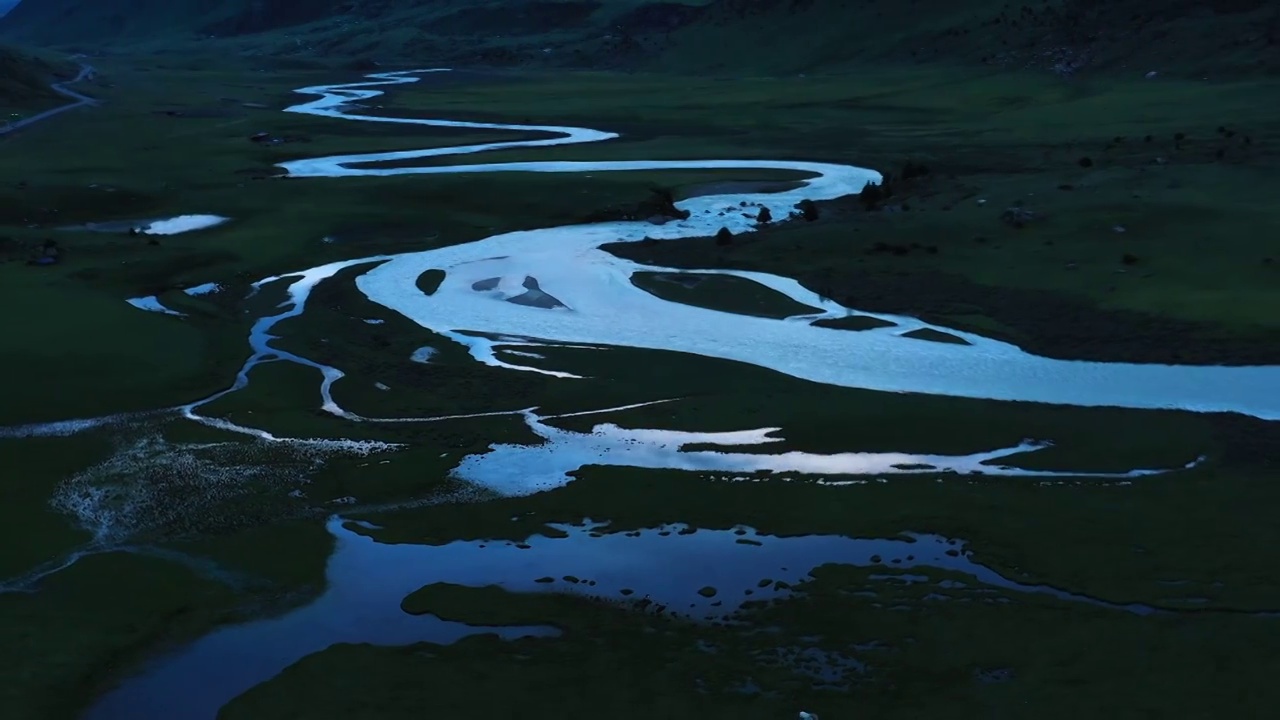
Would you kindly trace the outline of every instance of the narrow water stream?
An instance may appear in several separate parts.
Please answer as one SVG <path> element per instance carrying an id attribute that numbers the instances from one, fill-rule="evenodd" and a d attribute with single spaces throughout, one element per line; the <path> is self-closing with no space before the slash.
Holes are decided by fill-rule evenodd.
<path id="1" fill-rule="evenodd" d="M 261 362 L 288 360 L 320 371 L 323 409 L 355 422 L 367 420 L 338 406 L 329 393 L 341 370 L 271 348 L 272 327 L 304 312 L 312 288 L 350 266 L 383 261 L 354 280 L 364 296 L 469 349 L 476 361 L 517 371 L 549 373 L 573 383 L 573 374 L 520 363 L 503 348 L 570 344 L 674 351 L 743 362 L 823 384 L 877 390 L 1057 404 L 1239 413 L 1280 420 L 1280 367 L 1202 367 L 1065 361 L 1037 357 L 1009 344 L 896 316 L 894 327 L 854 332 L 812 325 L 816 319 L 843 317 L 852 310 L 774 274 L 716 270 L 761 284 L 821 312 L 804 318 L 773 319 L 743 316 L 665 301 L 631 284 L 633 272 L 675 270 L 638 265 L 600 250 L 603 244 L 652 238 L 666 242 L 712 235 L 723 226 L 735 233 L 755 231 L 754 220 L 740 211 L 742 201 L 768 207 L 775 217 L 786 217 L 799 200 L 828 200 L 856 193 L 881 175 L 863 168 L 823 163 L 743 160 L 517 162 L 426 167 L 367 168 L 368 163 L 610 140 L 617 135 L 592 129 L 365 116 L 346 111 L 350 103 L 380 95 L 376 87 L 416 82 L 427 70 L 374 74 L 365 82 L 298 89 L 319 98 L 286 110 L 352 121 L 546 132 L 545 139 L 295 160 L 281 165 L 293 176 L 311 178 L 505 172 L 563 173 L 695 169 L 781 169 L 813 174 L 797 188 L 780 192 L 709 195 L 678 202 L 691 217 L 659 226 L 644 222 L 615 222 L 520 231 L 439 249 L 339 262 L 264 279 L 255 288 L 281 282 L 288 290 L 277 314 L 259 320 L 249 339 L 253 354 L 227 391 L 169 412 L 268 442 L 295 442 L 199 413 L 203 405 L 249 384 L 249 371 Z M 319 599 L 286 615 L 222 629 L 156 661 L 102 700 L 88 715 L 95 719 L 214 718 L 221 705 L 299 659 L 338 642 L 405 644 L 420 641 L 449 642 L 481 631 L 513 636 L 555 633 L 548 627 L 476 628 L 400 611 L 402 597 L 427 583 L 494 584 L 513 590 L 568 589 L 564 581 L 536 582 L 572 575 L 596 584 L 572 583 L 572 590 L 613 598 L 625 589 L 701 617 L 732 611 L 752 589 L 757 597 L 783 594 L 782 586 L 759 586 L 763 577 L 794 583 L 825 562 L 877 566 L 883 557 L 900 561 L 892 567 L 940 568 L 960 572 L 987 586 L 1099 605 L 1107 604 L 1042 586 L 1023 586 L 969 560 L 950 540 L 929 536 L 874 540 L 829 536 L 770 538 L 749 530 L 680 532 L 658 529 L 628 535 L 591 533 L 591 527 L 561 527 L 564 537 L 532 537 L 524 548 L 504 543 L 455 542 L 440 546 L 379 544 L 334 519 L 328 525 L 338 544 L 328 566 L 328 587 Z M 493 412 L 520 415 L 545 442 L 540 447 L 500 446 L 460 461 L 455 475 L 505 495 L 533 493 L 569 482 L 568 473 L 586 464 L 744 472 L 876 473 L 952 471 L 1054 476 L 1001 466 L 993 462 L 1042 447 L 1032 443 L 966 456 L 914 456 L 897 453 L 767 454 L 682 450 L 690 444 L 747 445 L 771 442 L 771 428 L 704 434 L 598 426 L 590 434 L 559 430 L 527 408 Z M 64 434 L 110 422 L 110 418 L 0 429 L 0 437 Z M 930 342 L 901 336 L 925 327 L 962 337 L 969 345 Z M 428 269 L 446 273 L 431 296 L 417 290 L 416 279 Z M 358 452 L 391 448 L 377 443 L 347 443 Z M 165 311 L 153 297 L 133 303 L 146 310 Z M 1137 470 L 1106 477 L 1132 477 L 1166 470 Z M 1109 606 L 1118 610 L 1149 612 L 1145 606 Z M 698 592 L 716 586 L 715 602 Z"/>
<path id="2" fill-rule="evenodd" d="M 479 587 L 495 585 L 514 592 L 570 592 L 610 600 L 645 600 L 673 614 L 696 621 L 729 617 L 746 602 L 784 598 L 818 566 L 830 563 L 882 568 L 883 573 L 914 568 L 913 582 L 933 569 L 960 573 L 974 580 L 974 587 L 998 588 L 1013 593 L 1035 594 L 1141 614 L 1155 611 L 1144 605 L 1114 605 L 1046 586 L 1019 584 L 972 560 L 959 541 L 932 535 L 906 534 L 899 538 L 863 539 L 831 535 L 780 537 L 761 534 L 751 529 L 700 530 L 678 525 L 621 533 L 593 524 L 550 526 L 556 536 L 535 535 L 522 541 L 456 541 L 441 545 L 380 543 L 335 517 L 327 524 L 337 543 L 327 567 L 327 591 L 314 602 L 283 615 L 222 629 L 154 662 L 96 703 L 86 720 L 213 720 L 221 706 L 308 655 L 340 642 L 400 645 L 426 641 L 445 645 L 472 634 L 495 633 L 507 638 L 554 635 L 559 631 L 548 626 L 477 627 L 402 611 L 402 599 L 431 582 Z M 965 582 L 938 579 L 932 582 L 941 591 L 968 587 Z"/>
<path id="3" fill-rule="evenodd" d="M 426 328 L 468 346 L 476 360 L 505 367 L 533 370 L 498 358 L 499 342 L 474 333 L 532 338 L 548 342 L 670 350 L 745 362 L 820 383 L 865 389 L 1084 406 L 1181 409 L 1205 412 L 1234 412 L 1280 420 L 1280 366 L 1234 367 L 1108 363 L 1056 360 L 1031 355 L 1010 344 L 898 317 L 899 326 L 855 333 L 794 321 L 736 315 L 662 300 L 632 285 L 634 271 L 677 270 L 638 265 L 598 249 L 606 243 L 644 239 L 673 240 L 714 235 L 722 226 L 735 233 L 754 231 L 756 221 L 742 212 L 741 202 L 768 207 L 774 217 L 786 217 L 801 199 L 826 200 L 853 194 L 882 177 L 870 169 L 823 163 L 749 160 L 554 161 L 383 168 L 360 167 L 369 163 L 602 141 L 618 137 L 612 133 L 575 127 L 513 125 L 359 115 L 343 110 L 349 103 L 380 95 L 375 86 L 411 83 L 428 70 L 375 74 L 372 82 L 303 88 L 297 92 L 321 96 L 287 111 L 358 121 L 547 132 L 552 138 L 296 160 L 280 165 L 297 177 L 340 177 L 507 172 L 567 173 L 683 169 L 781 169 L 814 174 L 795 189 L 775 193 L 706 195 L 676 203 L 691 218 L 658 226 L 645 222 L 613 222 L 512 232 L 461 245 L 397 255 L 357 278 L 356 285 L 367 297 Z M 792 280 L 771 274 L 716 270 L 760 283 L 800 303 L 824 310 L 822 317 L 841 317 L 853 310 L 808 290 Z M 929 342 L 901 335 L 926 326 L 964 338 L 970 345 Z M 530 279 L 558 304 L 552 308 L 510 301 L 526 292 Z M 447 273 L 439 288 L 429 296 L 417 290 L 417 276 L 432 269 Z M 309 280 L 367 260 L 355 260 L 302 272 Z"/>

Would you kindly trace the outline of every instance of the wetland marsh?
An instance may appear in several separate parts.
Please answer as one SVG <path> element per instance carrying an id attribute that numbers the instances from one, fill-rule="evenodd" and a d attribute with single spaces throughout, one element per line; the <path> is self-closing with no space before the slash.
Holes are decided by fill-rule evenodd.
<path id="1" fill-rule="evenodd" d="M 285 109 L 156 115 L 140 107 L 200 81 L 200 71 L 144 71 L 115 68 L 134 105 L 94 107 L 107 136 L 142 114 L 155 130 L 132 172 L 119 175 L 98 139 L 3 197 L 11 262 L 0 265 L 9 292 L 33 308 L 6 338 L 0 449 L 23 481 L 6 484 L 2 645 L 20 671 L 3 700 L 31 717 L 413 716 L 427 703 L 447 713 L 708 717 L 894 717 L 1035 710 L 1036 716 L 1200 716 L 1230 699 L 1244 715 L 1273 702 L 1264 688 L 1280 657 L 1280 532 L 1275 523 L 1280 370 L 1274 272 L 1256 235 L 1280 226 L 1255 179 L 1273 174 L 1274 121 L 1256 116 L 1247 160 L 1150 162 L 1122 143 L 1106 150 L 1106 167 L 1029 168 L 1139 124 L 1155 89 L 979 77 L 960 84 L 905 71 L 855 78 L 727 81 L 697 109 L 673 98 L 658 77 L 512 75 L 469 86 L 406 70 L 338 84 L 302 71 L 244 87 Z M 56 225 L 182 216 L 232 218 L 171 235 L 59 233 L 62 261 L 50 268 L 20 262 Z M 1120 239 L 1143 244 L 1138 272 L 1115 273 Z M 1020 109 L 977 119 L 974 100 L 1006 106 L 1009 93 L 1034 98 Z M 1028 206 L 1048 218 L 1025 228 L 1001 222 L 1003 208 Z M 896 183 L 887 207 L 863 208 L 867 183 Z M 771 127 L 729 112 L 769 96 Z M 1070 121 L 1100 105 L 1112 115 L 1086 137 Z M 6 158 L 13 169 L 55 140 L 33 136 Z M 245 138 L 260 129 L 306 140 L 263 146 Z M 1243 104 L 1247 87 L 1193 89 Z M 653 99 L 650 117 L 626 120 L 637 97 Z M 1194 90 L 1173 84 L 1159 98 L 1176 103 Z M 537 106 L 553 88 L 574 100 Z M 903 179 L 903 158 L 929 172 Z M 990 120 L 1017 128 L 991 140 Z M 852 97 L 818 110 L 838 87 Z M 213 88 L 240 81 L 207 72 Z"/>

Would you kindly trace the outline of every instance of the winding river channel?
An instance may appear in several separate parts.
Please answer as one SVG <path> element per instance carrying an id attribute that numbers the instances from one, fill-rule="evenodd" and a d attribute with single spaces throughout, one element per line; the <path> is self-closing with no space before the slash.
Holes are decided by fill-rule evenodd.
<path id="1" fill-rule="evenodd" d="M 373 86 L 413 83 L 427 70 L 376 74 L 371 82 L 302 88 L 298 92 L 321 97 L 286 110 L 352 121 L 414 124 L 445 127 L 547 132 L 550 138 L 453 147 L 304 159 L 281 164 L 294 177 L 343 177 L 510 172 L 566 173 L 695 169 L 779 169 L 815 174 L 796 189 L 775 193 L 700 196 L 676 203 L 690 218 L 657 226 L 647 222 L 614 222 L 518 231 L 459 245 L 393 256 L 355 281 L 365 296 L 426 328 L 468 346 L 478 361 L 510 367 L 492 336 L 535 338 L 539 341 L 668 350 L 745 362 L 823 384 L 878 390 L 1058 404 L 1241 413 L 1267 419 L 1280 419 L 1280 367 L 1179 366 L 1054 360 L 1033 355 L 1009 344 L 944 328 L 934 328 L 966 339 L 969 345 L 923 341 L 901 335 L 929 325 L 910 318 L 893 317 L 896 327 L 854 332 L 812 325 L 815 319 L 845 316 L 853 311 L 786 278 L 764 273 L 714 270 L 758 282 L 802 304 L 821 309 L 823 314 L 782 320 L 730 314 L 662 300 L 630 283 L 633 272 L 663 270 L 620 259 L 598 248 L 606 243 L 644 239 L 673 240 L 714 235 L 722 226 L 737 234 L 755 230 L 755 219 L 741 212 L 741 202 L 768 207 L 774 217 L 787 217 L 799 200 L 830 200 L 856 193 L 882 176 L 869 169 L 824 163 L 748 160 L 553 161 L 382 168 L 360 167 L 369 163 L 605 141 L 617 134 L 575 127 L 513 125 L 360 115 L 343 108 L 382 93 Z M 558 304 L 551 309 L 508 300 L 528 292 L 527 277 Z M 365 258 L 296 273 L 297 283 L 311 285 Z M 422 272 L 435 269 L 447 273 L 437 292 L 427 296 L 414 285 Z"/>
<path id="2" fill-rule="evenodd" d="M 776 274 L 722 270 L 693 271 L 732 275 L 759 283 L 818 312 L 782 319 L 751 317 L 663 301 L 630 281 L 637 271 L 691 272 L 636 264 L 601 250 L 604 244 L 648 238 L 669 241 L 757 229 L 742 205 L 768 207 L 774 217 L 786 218 L 800 200 L 829 200 L 857 193 L 882 177 L 869 169 L 825 163 L 747 160 L 557 161 L 370 168 L 371 163 L 606 141 L 618 135 L 586 128 L 515 125 L 360 115 L 351 104 L 382 94 L 381 87 L 412 83 L 437 69 L 373 74 L 364 82 L 301 88 L 296 92 L 317 97 L 285 111 L 353 121 L 547 133 L 544 139 L 295 160 L 281 165 L 291 176 L 308 178 L 515 172 L 558 173 L 691 169 L 792 170 L 813 176 L 786 192 L 707 195 L 676 203 L 690 217 L 666 223 L 607 222 L 511 232 L 456 246 L 333 263 L 261 280 L 255 287 L 279 284 L 288 290 L 277 314 L 259 320 L 249 340 L 254 352 L 233 386 L 209 399 L 164 411 L 269 442 L 281 441 L 270 433 L 202 415 L 199 408 L 248 384 L 251 369 L 262 362 L 287 360 L 320 370 L 323 409 L 353 421 L 428 421 L 442 418 L 363 418 L 338 406 L 329 390 L 342 371 L 270 347 L 272 326 L 304 312 L 311 290 L 347 267 L 381 261 L 354 280 L 365 297 L 468 349 L 476 361 L 517 371 L 546 373 L 573 381 L 573 374 L 520 362 L 540 346 L 625 347 L 679 352 L 743 362 L 814 382 L 843 387 L 1049 404 L 1237 413 L 1280 421 L 1280 367 L 1175 366 L 1054 360 L 1029 354 L 1016 346 L 898 316 L 876 315 L 894 326 L 855 332 L 812 324 L 857 313 Z M 381 544 L 336 517 L 328 524 L 338 546 L 329 562 L 328 589 L 312 603 L 283 615 L 218 631 L 155 662 L 106 697 L 90 711 L 90 718 L 213 718 L 224 703 L 304 656 L 339 641 L 401 644 L 425 640 L 447 642 L 482 631 L 514 636 L 555 633 L 551 627 L 479 628 L 401 612 L 400 599 L 427 583 L 446 582 L 537 591 L 539 575 L 592 578 L 591 594 L 612 597 L 625 588 L 695 613 L 713 613 L 699 587 L 714 584 L 738 594 L 755 587 L 762 570 L 789 582 L 802 582 L 810 569 L 828 561 L 874 566 L 886 558 L 905 559 L 905 566 L 942 568 L 1015 593 L 1047 593 L 1061 600 L 1106 605 L 1095 600 L 1005 579 L 952 548 L 959 541 L 922 535 L 874 541 L 828 536 L 773 538 L 747 530 L 682 533 L 654 529 L 626 537 L 565 526 L 557 538 L 531 537 L 519 551 L 504 543 L 457 542 L 438 546 Z M 530 409 L 494 411 L 520 415 L 544 443 L 539 446 L 500 445 L 461 460 L 454 475 L 502 495 L 528 494 L 564 485 L 573 471 L 587 464 L 714 471 L 867 474 L 946 471 L 1040 476 L 1071 473 L 1034 472 L 990 464 L 1043 446 L 1029 443 L 968 456 L 915 456 L 898 453 L 778 454 L 683 450 L 687 445 L 748 446 L 776 441 L 774 427 L 727 433 L 683 433 L 600 425 L 588 434 L 559 429 Z M 8 436 L 62 434 L 118 420 L 108 418 L 6 430 Z M 969 344 L 931 342 L 903 336 L 926 327 L 962 338 Z M 445 279 L 431 295 L 416 287 L 420 274 L 443 270 Z M 346 449 L 364 453 L 391 447 L 348 442 Z M 150 298 L 133 302 L 143 310 L 166 311 Z M 1135 477 L 1165 470 L 1136 470 L 1107 477 Z M 1109 606 L 1116 611 L 1149 612 L 1142 606 Z M 669 570 L 693 562 L 686 576 Z"/>

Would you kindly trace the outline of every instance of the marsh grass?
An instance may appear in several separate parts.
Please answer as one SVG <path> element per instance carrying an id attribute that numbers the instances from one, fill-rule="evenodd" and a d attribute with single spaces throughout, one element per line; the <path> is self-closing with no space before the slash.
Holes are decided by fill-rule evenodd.
<path id="1" fill-rule="evenodd" d="M 393 718 L 414 717 L 423 701 L 459 717 L 469 712 L 500 716 L 518 712 L 534 718 L 606 713 L 611 717 L 777 718 L 789 716 L 799 707 L 825 715 L 891 718 L 905 712 L 921 717 L 997 712 L 1001 707 L 1046 707 L 1045 717 L 1066 718 L 1122 707 L 1114 716 L 1138 718 L 1149 711 L 1172 716 L 1214 713 L 1226 692 L 1241 699 L 1232 705 L 1264 712 L 1269 696 L 1256 690 L 1265 685 L 1278 637 L 1249 619 L 1224 615 L 1153 620 L 1097 609 L 1073 609 L 1053 600 L 1035 600 L 1012 613 L 1006 597 L 875 580 L 862 568 L 823 568 L 817 581 L 800 586 L 800 598 L 760 612 L 763 628 L 797 628 L 796 635 L 692 624 L 573 597 L 511 595 L 497 588 L 428 587 L 412 596 L 412 607 L 478 623 L 544 622 L 566 629 L 563 638 L 502 641 L 492 636 L 471 637 L 451 646 L 423 644 L 402 648 L 341 645 L 309 657 L 230 704 L 224 712 L 231 719 L 328 710 Z M 832 660 L 848 657 L 865 665 L 865 672 L 841 671 Z M 422 684 L 424 674 L 442 681 L 438 688 Z M 1215 667 L 1204 662 L 1209 657 L 1223 658 Z M 932 572 L 934 582 L 951 578 Z M 566 684 L 581 689 L 564 694 Z"/>
<path id="2" fill-rule="evenodd" d="M 1125 484 L 920 476 L 836 489 L 784 478 L 742 484 L 692 474 L 588 466 L 565 488 L 527 498 L 377 512 L 454 488 L 447 474 L 460 457 L 495 442 L 533 442 L 519 417 L 374 427 L 339 422 L 319 412 L 318 372 L 277 363 L 259 368 L 249 389 L 209 410 L 291 435 L 377 436 L 413 445 L 385 456 L 335 459 L 300 485 L 256 485 L 206 513 L 216 519 L 234 509 L 250 520 L 160 542 L 261 583 L 236 592 L 179 564 L 123 553 L 87 559 L 46 580 L 38 594 L 2 595 L 5 665 L 23 669 L 2 691 L 16 717 L 73 717 L 90 697 L 156 651 L 228 620 L 304 602 L 320 588 L 331 541 L 314 520 L 339 508 L 377 521 L 383 541 L 518 536 L 553 522 L 610 517 L 618 528 L 682 521 L 709 528 L 751 523 L 765 532 L 883 536 L 914 529 L 966 538 L 978 557 L 1009 574 L 1111 599 L 1171 603 L 1202 596 L 1216 609 L 1280 607 L 1275 585 L 1274 427 L 1213 416 L 986 402 L 825 388 L 734 363 L 650 351 L 545 349 L 545 366 L 590 376 L 573 382 L 493 369 L 357 294 L 347 273 L 317 288 L 304 320 L 281 322 L 277 345 L 346 371 L 333 393 L 355 413 L 388 417 L 540 406 L 560 413 L 677 396 L 680 402 L 556 423 L 586 432 L 597 422 L 698 431 L 780 427 L 785 442 L 744 450 L 976 452 L 1034 437 L 1056 446 L 1015 460 L 1025 467 L 1100 471 L 1176 466 L 1206 454 L 1202 468 Z M 577 124 L 625 133 L 612 144 L 489 154 L 477 159 L 782 158 L 850 162 L 896 173 L 908 161 L 929 164 L 931 176 L 900 188 L 887 213 L 832 202 L 814 223 L 785 224 L 718 249 L 710 239 L 610 248 L 664 266 L 755 268 L 798 278 L 818 292 L 866 309 L 912 313 L 1076 357 L 1137 358 L 1141 347 L 1176 347 L 1190 360 L 1274 359 L 1276 266 L 1263 263 L 1277 224 L 1273 188 L 1278 127 L 1257 99 L 1275 93 L 1269 80 L 1216 83 L 1079 80 L 918 67 L 799 78 L 715 79 L 660 75 L 514 73 L 473 85 L 398 86 L 385 108 L 477 120 Z M 249 282 L 333 260 L 438 247 L 512 230 L 559 225 L 645 200 L 654 186 L 688 189 L 711 182 L 791 180 L 755 172 L 254 180 L 281 159 L 495 139 L 470 132 L 341 122 L 244 107 L 243 101 L 283 107 L 290 88 L 348 79 L 305 67 L 251 74 L 232 64 L 104 58 L 95 90 L 106 102 L 0 142 L 0 227 L 6 331 L 0 338 L 0 423 L 25 422 L 175 405 L 226 386 L 247 354 L 247 325 L 285 299 L 281 282 L 244 301 Z M 780 625 L 788 638 L 821 633 L 833 643 L 886 642 L 870 686 L 850 696 L 818 695 L 785 673 L 756 678 L 780 696 L 700 695 L 696 680 L 716 676 L 720 691 L 760 672 L 757 640 L 552 600 L 521 617 L 593 616 L 607 634 L 554 645 L 475 638 L 452 648 L 340 646 L 307 659 L 228 707 L 227 717 L 344 711 L 414 716 L 426 705 L 499 717 L 521 710 L 627 717 L 628 712 L 774 717 L 802 708 L 828 716 L 1010 712 L 1029 703 L 1046 718 L 1105 714 L 1123 706 L 1166 716 L 1224 697 L 1246 717 L 1274 668 L 1274 625 L 1224 614 L 1154 620 L 1021 598 L 1009 604 L 936 604 L 910 592 L 863 598 L 867 577 L 825 572 L 801 601 L 761 611 L 758 626 Z M 3 562 L 7 576 L 80 546 L 88 533 L 47 503 L 65 478 L 110 456 L 126 439 L 107 434 L 0 442 L 5 461 Z M 227 214 L 226 226 L 158 240 L 56 229 L 66 224 L 190 213 Z M 25 253 L 48 236 L 65 248 L 61 265 L 28 267 Z M 227 442 L 224 433 L 173 424 L 162 431 L 171 443 Z M 157 292 L 188 319 L 139 312 L 123 300 Z M 1018 201 L 1047 215 L 1043 224 L 1006 228 L 999 214 Z M 466 598 L 477 618 L 510 615 L 517 597 Z M 976 684 L 974 670 L 1013 667 L 1018 683 Z M 257 131 L 311 139 L 264 148 L 246 139 Z M 226 293 L 191 299 L 177 289 L 205 282 L 226 283 Z M 739 647 L 712 657 L 691 649 L 702 636 Z M 940 252 L 867 253 L 879 244 L 936 246 Z M 427 344 L 438 351 L 425 366 L 408 358 Z M 566 700 L 564 682 L 588 689 Z M 1141 259 L 1123 275 L 1125 252 Z"/>
<path id="3" fill-rule="evenodd" d="M 1265 80 L 1212 84 L 1181 81 L 1058 80 L 1014 73 L 985 74 L 934 68 L 879 69 L 854 75 L 725 79 L 586 73 L 555 77 L 528 71 L 507 73 L 475 85 L 394 87 L 386 107 L 467 119 L 580 124 L 624 132 L 622 140 L 594 145 L 487 154 L 479 160 L 761 157 L 853 162 L 892 171 L 911 157 L 929 162 L 934 177 L 902 201 L 911 211 L 850 217 L 833 209 L 830 222 L 781 226 L 712 256 L 700 241 L 622 250 L 662 264 L 768 268 L 869 308 L 946 317 L 984 315 L 1042 351 L 1102 357 L 1132 334 L 1134 322 L 1053 337 L 1055 326 L 1072 321 L 1059 310 L 1012 321 L 1006 315 L 1028 303 L 984 302 L 975 290 L 953 300 L 963 311 L 903 292 L 857 293 L 865 275 L 897 276 L 896 286 L 930 285 L 939 272 L 981 287 L 1049 290 L 1105 321 L 1105 309 L 1131 310 L 1164 321 L 1128 345 L 1167 345 L 1193 321 L 1201 345 L 1227 350 L 1185 349 L 1186 360 L 1227 361 L 1246 344 L 1262 348 L 1276 331 L 1268 300 L 1280 270 L 1262 240 L 1277 229 L 1266 179 L 1273 174 L 1276 127 L 1253 100 L 1269 91 Z M 97 412 L 99 407 L 143 407 L 212 390 L 230 361 L 175 318 L 145 315 L 112 303 L 179 283 L 239 280 L 361 254 L 433 247 L 503 231 L 572 222 L 607 207 L 639 202 L 652 185 L 692 187 L 742 173 L 597 173 L 590 177 L 513 175 L 286 181 L 260 178 L 279 160 L 319 154 L 395 149 L 493 138 L 474 131 L 352 123 L 243 107 L 243 101 L 282 107 L 291 87 L 341 81 L 330 72 L 287 71 L 271 75 L 226 69 L 151 68 L 103 60 L 102 107 L 58 120 L 6 141 L 5 174 L 28 185 L 0 191 L 0 211 L 13 242 L 0 272 L 25 300 L 24 331 L 7 335 L 23 365 L 92 347 L 98 365 L 125 379 L 97 402 L 89 392 L 58 393 L 74 403 L 52 408 L 48 383 L 24 377 L 15 422 Z M 84 222 L 161 216 L 208 211 L 233 218 L 225 227 L 160 239 L 159 246 L 122 236 L 55 232 L 55 228 Z M 52 236 L 65 248 L 65 263 L 55 269 L 22 267 L 30 246 Z M 1021 232 L 1002 226 L 997 215 L 1017 201 L 1044 213 L 1048 219 Z M 881 256 L 865 254 L 876 243 L 938 246 L 937 255 Z M 259 131 L 311 140 L 263 148 L 246 137 Z M 170 117 L 157 109 L 215 107 L 221 114 Z M 173 357 L 154 366 L 146 360 L 149 342 Z M 151 393 L 160 378 L 189 389 Z M 1086 171 L 1074 161 L 1087 152 L 1100 163 Z M 1120 264 L 1126 252 L 1141 258 L 1134 268 Z"/>

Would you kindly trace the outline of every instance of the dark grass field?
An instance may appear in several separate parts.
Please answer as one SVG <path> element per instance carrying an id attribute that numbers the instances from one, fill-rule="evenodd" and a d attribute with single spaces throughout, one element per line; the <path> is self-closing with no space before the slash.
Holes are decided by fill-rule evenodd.
<path id="1" fill-rule="evenodd" d="M 566 487 L 526 498 L 402 509 L 401 505 L 457 486 L 447 475 L 459 459 L 493 444 L 535 441 L 517 417 L 358 427 L 319 413 L 318 372 L 277 363 L 255 369 L 252 386 L 209 410 L 287 435 L 373 437 L 410 444 L 409 449 L 312 465 L 310 459 L 181 423 L 111 429 L 69 438 L 0 441 L 8 481 L 0 485 L 0 574 L 12 578 L 82 547 L 92 536 L 48 500 L 69 485 L 120 489 L 119 522 L 130 542 L 159 546 L 203 564 L 124 552 L 90 556 L 42 581 L 38 592 L 0 594 L 0 665 L 21 669 L 0 686 L 0 703 L 18 718 L 68 718 L 147 659 L 226 622 L 289 611 L 319 592 L 332 542 L 319 520 L 337 510 L 381 524 L 380 541 L 435 544 L 457 538 L 522 538 L 550 523 L 609 518 L 617 532 L 675 521 L 712 529 L 746 524 L 774 534 L 840 533 L 867 538 L 926 531 L 963 539 L 978 560 L 1020 581 L 1044 583 L 1111 602 L 1141 602 L 1176 611 L 1160 618 L 1005 592 L 946 592 L 854 568 L 825 568 L 791 601 L 757 610 L 750 629 L 702 626 L 566 596 L 510 596 L 493 589 L 429 588 L 405 600 L 405 609 L 486 624 L 553 623 L 567 632 L 561 641 L 472 639 L 451 647 L 342 645 L 312 656 L 230 704 L 224 717 L 417 717 L 429 706 L 448 717 L 793 717 L 800 709 L 831 717 L 1253 717 L 1275 702 L 1277 621 L 1246 614 L 1278 608 L 1275 425 L 1224 416 L 1053 407 L 835 390 L 724 362 L 645 351 L 547 350 L 547 365 L 592 376 L 575 382 L 496 370 L 363 298 L 345 274 L 318 288 L 304 317 L 280 324 L 278 346 L 345 370 L 333 393 L 346 408 L 375 418 L 524 408 L 571 412 L 678 396 L 674 403 L 556 422 L 583 432 L 598 424 L 707 431 L 778 427 L 785 442 L 746 451 L 969 453 L 1041 438 L 1055 447 L 1015 459 L 1022 467 L 1081 472 L 1179 466 L 1204 454 L 1200 468 L 1131 482 L 915 476 L 836 488 L 779 477 L 735 484 L 693 473 L 588 466 Z M 475 84 L 425 81 L 371 101 L 385 112 L 518 123 L 578 124 L 624 134 L 601 145 L 488 154 L 478 159 L 785 158 L 855 163 L 898 175 L 908 162 L 929 167 L 871 211 L 856 201 L 822 204 L 818 221 L 781 224 L 723 245 L 701 240 L 610 247 L 614 253 L 670 267 L 768 269 L 866 311 L 901 313 L 1004 338 L 1055 357 L 1220 363 L 1277 362 L 1276 145 L 1280 131 L 1261 98 L 1276 93 L 1271 80 L 1077 79 L 928 67 L 878 68 L 831 76 L 719 79 L 601 73 L 494 72 Z M 357 80 L 357 73 L 205 67 L 103 57 L 94 93 L 105 102 L 0 141 L 0 251 L 7 326 L 0 342 L 0 424 L 45 421 L 178 404 L 225 386 L 247 353 L 247 324 L 280 296 L 186 298 L 176 289 L 211 281 L 239 290 L 263 277 L 337 260 L 465 242 L 508 230 L 568 224 L 643 204 L 655 186 L 688 196 L 720 182 L 789 180 L 766 173 L 672 173 L 278 180 L 270 165 L 289 158 L 511 139 L 499 133 L 360 124 L 282 113 L 292 87 Z M 226 226 L 147 243 L 144 237 L 59 230 L 80 223 L 194 213 L 226 214 Z M 852 655 L 870 668 L 847 690 L 821 689 L 777 652 L 806 646 Z M 686 301 L 738 312 L 790 313 L 729 285 Z M 177 318 L 131 309 L 125 299 L 154 293 L 192 316 Z M 50 268 L 24 262 L 46 237 L 57 239 L 65 260 Z M 215 461 L 274 473 L 206 477 L 189 469 Z M 247 140 L 256 131 L 302 139 L 267 148 Z M 1020 229 L 1000 219 L 1010 206 L 1037 213 Z M 408 359 L 422 345 L 439 351 L 426 366 Z M 143 497 L 151 514 L 131 512 L 127 498 Z"/>

